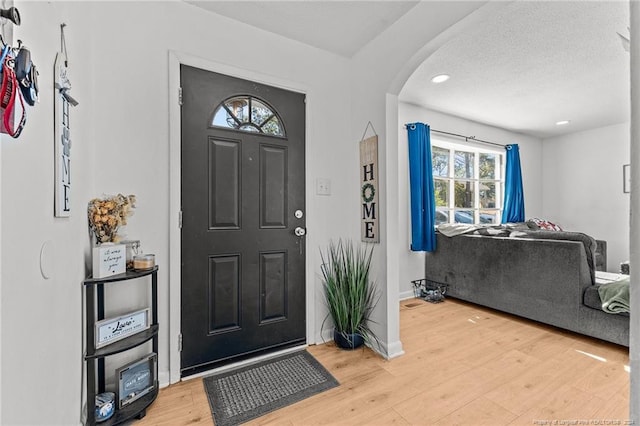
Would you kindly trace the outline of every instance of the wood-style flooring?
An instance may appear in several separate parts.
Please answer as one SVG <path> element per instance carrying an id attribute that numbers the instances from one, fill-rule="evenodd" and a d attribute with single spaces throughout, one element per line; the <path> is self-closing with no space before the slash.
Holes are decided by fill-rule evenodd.
<path id="1" fill-rule="evenodd" d="M 607 343 L 452 299 L 439 304 L 431 304 L 413 298 L 400 303 L 401 338 L 406 355 L 387 361 L 369 350 L 342 351 L 331 343 L 309 347 L 308 351 L 336 377 L 340 386 L 254 420 L 251 425 L 305 425 L 328 424 L 359 425 L 535 425 L 570 424 L 624 424 L 629 414 L 629 360 L 627 348 Z M 162 389 L 157 400 L 149 409 L 145 418 L 134 425 L 214 425 L 201 379 L 192 379 Z"/>

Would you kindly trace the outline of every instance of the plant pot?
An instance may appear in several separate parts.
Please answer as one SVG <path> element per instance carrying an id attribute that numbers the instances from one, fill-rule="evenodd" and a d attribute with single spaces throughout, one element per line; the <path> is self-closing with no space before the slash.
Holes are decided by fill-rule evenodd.
<path id="1" fill-rule="evenodd" d="M 337 346 L 343 349 L 350 350 L 355 349 L 363 345 L 364 341 L 363 337 L 359 334 L 346 334 L 344 335 L 336 330 L 334 330 L 334 340 Z"/>

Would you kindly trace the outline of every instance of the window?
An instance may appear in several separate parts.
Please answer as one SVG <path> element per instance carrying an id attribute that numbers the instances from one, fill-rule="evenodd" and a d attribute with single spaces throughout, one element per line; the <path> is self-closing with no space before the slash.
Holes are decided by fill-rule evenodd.
<path id="1" fill-rule="evenodd" d="M 503 171 L 504 153 L 474 147 L 462 146 L 432 140 L 432 161 L 436 210 L 436 225 L 444 223 L 499 223 L 501 218 L 502 197 L 504 185 Z"/>
<path id="2" fill-rule="evenodd" d="M 265 102 L 250 96 L 235 96 L 225 100 L 215 109 L 211 123 L 212 126 L 238 130 L 248 132 L 265 134 L 280 137 L 286 137 L 282 122 L 275 111 Z"/>

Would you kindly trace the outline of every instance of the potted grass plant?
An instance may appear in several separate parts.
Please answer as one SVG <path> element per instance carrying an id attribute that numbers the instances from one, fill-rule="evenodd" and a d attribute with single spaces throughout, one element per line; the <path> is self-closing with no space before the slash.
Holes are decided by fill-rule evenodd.
<path id="1" fill-rule="evenodd" d="M 321 249 L 322 270 L 325 298 L 329 312 L 325 320 L 331 317 L 334 324 L 334 340 L 339 347 L 346 349 L 354 349 L 366 343 L 371 346 L 374 342 L 378 344 L 378 339 L 370 328 L 371 314 L 378 300 L 377 290 L 369 278 L 373 246 L 355 246 L 353 242 L 340 240 L 336 243 L 332 241 L 324 254 Z"/>

